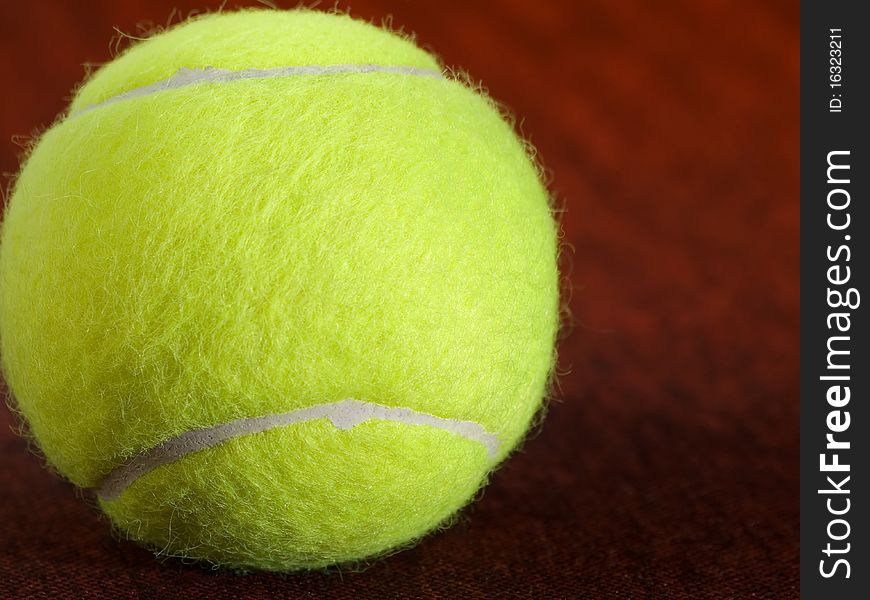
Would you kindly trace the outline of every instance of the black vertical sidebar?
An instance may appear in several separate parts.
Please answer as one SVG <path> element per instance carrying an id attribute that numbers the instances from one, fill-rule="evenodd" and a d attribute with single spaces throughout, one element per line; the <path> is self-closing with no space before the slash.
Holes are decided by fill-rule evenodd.
<path id="1" fill-rule="evenodd" d="M 870 477 L 870 366 L 868 312 L 870 308 L 870 254 L 867 247 L 870 236 L 870 144 L 867 115 L 870 110 L 870 23 L 866 2 L 803 0 L 801 4 L 801 199 L 801 458 L 801 522 L 800 533 L 801 595 L 806 598 L 870 599 L 870 511 L 867 482 Z"/>

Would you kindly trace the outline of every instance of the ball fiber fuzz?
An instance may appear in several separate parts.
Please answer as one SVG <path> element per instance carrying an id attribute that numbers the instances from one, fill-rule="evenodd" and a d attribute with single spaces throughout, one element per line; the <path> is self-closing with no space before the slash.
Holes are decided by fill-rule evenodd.
<path id="1" fill-rule="evenodd" d="M 234 567 L 288 570 L 359 560 L 408 544 L 445 521 L 470 500 L 490 472 L 518 443 L 541 404 L 552 368 L 558 317 L 557 234 L 546 191 L 527 149 L 489 99 L 444 72 L 437 60 L 407 39 L 345 16 L 318 12 L 258 10 L 199 17 L 136 45 L 100 70 L 78 90 L 68 113 L 43 135 L 26 160 L 6 209 L 0 249 L 0 337 L 5 374 L 17 406 L 50 464 L 71 481 L 96 492 L 100 505 L 123 534 L 160 552 Z"/>

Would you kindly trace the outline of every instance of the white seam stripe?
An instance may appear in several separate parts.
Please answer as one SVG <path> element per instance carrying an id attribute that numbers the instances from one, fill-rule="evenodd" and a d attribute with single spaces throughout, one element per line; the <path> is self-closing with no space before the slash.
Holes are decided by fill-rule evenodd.
<path id="1" fill-rule="evenodd" d="M 498 437 L 488 431 L 479 423 L 439 417 L 405 408 L 389 407 L 373 403 L 351 399 L 317 405 L 287 412 L 259 417 L 244 418 L 202 429 L 196 429 L 182 433 L 134 457 L 110 472 L 98 486 L 97 493 L 104 500 L 111 500 L 117 497 L 139 477 L 158 467 L 175 461 L 189 454 L 212 447 L 233 438 L 317 419 L 329 419 L 336 428 L 346 430 L 366 421 L 373 420 L 392 421 L 412 425 L 438 428 L 479 443 L 486 447 L 490 458 L 496 455 L 500 445 Z"/>
<path id="2" fill-rule="evenodd" d="M 411 66 L 362 64 L 364 65 L 345 64 L 343 65 L 321 65 L 293 66 L 263 69 L 248 69 L 236 71 L 211 67 L 190 69 L 182 68 L 168 78 L 155 83 L 136 88 L 112 97 L 102 102 L 85 107 L 72 113 L 69 117 L 76 117 L 97 109 L 120 101 L 143 97 L 163 91 L 175 89 L 201 83 L 223 83 L 242 80 L 309 75 L 327 75 L 345 73 L 387 73 L 438 78 L 443 78 L 442 73 L 436 70 Z"/>

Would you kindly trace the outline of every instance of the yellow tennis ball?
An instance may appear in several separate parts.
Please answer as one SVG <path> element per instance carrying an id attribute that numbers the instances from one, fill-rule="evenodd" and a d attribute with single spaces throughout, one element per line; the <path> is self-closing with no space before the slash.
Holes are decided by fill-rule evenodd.
<path id="1" fill-rule="evenodd" d="M 342 15 L 305 11 L 250 11 L 198 18 L 136 45 L 103 68 L 78 91 L 69 111 L 36 144 L 17 180 L 3 224 L 0 257 L 0 331 L 5 372 L 19 408 L 50 464 L 77 485 L 95 489 L 102 507 L 122 533 L 159 551 L 235 567 L 286 570 L 316 567 L 373 556 L 412 542 L 445 521 L 470 500 L 490 472 L 518 443 L 541 404 L 552 368 L 558 317 L 557 234 L 546 191 L 525 146 L 489 99 L 443 72 L 436 59 L 403 38 Z"/>

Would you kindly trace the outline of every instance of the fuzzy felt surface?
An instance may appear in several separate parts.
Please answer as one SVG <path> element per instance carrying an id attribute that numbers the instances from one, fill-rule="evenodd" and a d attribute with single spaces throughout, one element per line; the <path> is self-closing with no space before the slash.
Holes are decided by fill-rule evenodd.
<path id="1" fill-rule="evenodd" d="M 196 453 L 144 475 L 117 500 L 99 502 L 107 514 L 130 537 L 154 547 L 160 554 L 207 558 L 211 562 L 232 567 L 283 570 L 290 568 L 315 568 L 377 555 L 412 542 L 461 508 L 480 486 L 491 464 L 482 445 L 440 430 L 409 426 L 391 422 L 366 422 L 348 430 L 336 430 L 328 421 L 322 420 L 301 426 L 282 428 L 234 439 L 213 448 Z"/>
<path id="2" fill-rule="evenodd" d="M 5 216 L 0 249 L 0 331 L 4 369 L 16 402 L 49 462 L 79 486 L 92 487 L 122 462 L 184 431 L 350 398 L 477 423 L 500 437 L 500 456 L 488 461 L 484 446 L 440 430 L 391 422 L 367 422 L 343 431 L 322 420 L 239 438 L 151 471 L 104 508 L 126 534 L 164 551 L 222 564 L 283 570 L 327 564 L 381 553 L 419 537 L 466 503 L 494 465 L 517 444 L 542 402 L 553 363 L 558 314 L 557 235 L 546 192 L 526 148 L 489 100 L 458 81 L 381 72 L 267 78 L 182 87 L 111 104 L 59 122 L 37 143 L 18 178 Z M 382 64 L 437 68 L 437 61 L 402 38 L 346 17 L 307 12 L 256 11 L 206 17 L 139 44 L 96 74 L 72 102 L 75 110 L 169 77 L 182 68 L 260 69 L 311 64 Z"/>

